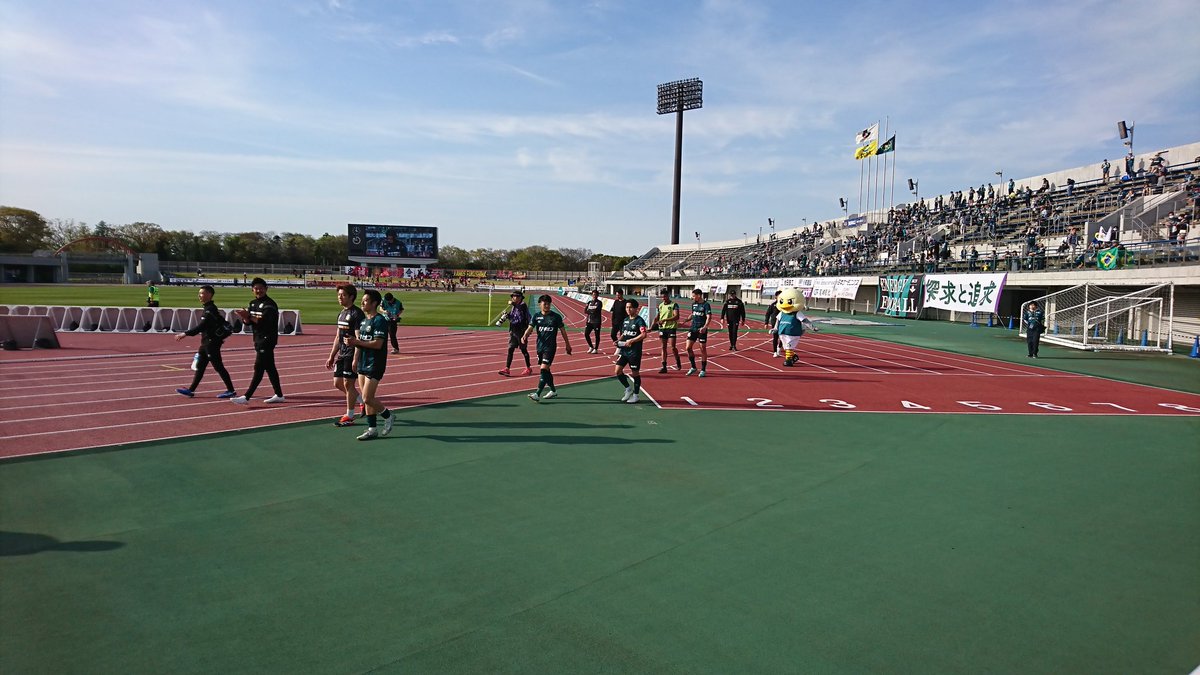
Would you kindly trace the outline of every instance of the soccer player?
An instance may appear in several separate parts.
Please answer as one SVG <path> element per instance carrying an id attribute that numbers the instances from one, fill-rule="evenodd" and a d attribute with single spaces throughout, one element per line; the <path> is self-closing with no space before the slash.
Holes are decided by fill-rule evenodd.
<path id="1" fill-rule="evenodd" d="M 526 367 L 521 375 L 531 375 L 530 358 L 524 336 L 530 324 L 531 316 L 524 299 L 523 291 L 515 290 L 510 294 L 510 306 L 501 317 L 501 321 L 507 321 L 509 325 L 509 340 L 505 367 L 498 372 L 503 376 L 509 376 L 515 349 L 519 349 L 524 357 Z"/>
<path id="2" fill-rule="evenodd" d="M 218 395 L 218 399 L 228 399 L 236 396 L 230 376 L 223 363 L 220 351 L 223 341 L 231 332 L 227 329 L 226 321 L 213 301 L 215 291 L 211 285 L 202 285 L 198 291 L 198 298 L 203 307 L 203 314 L 197 326 L 187 331 L 176 335 L 177 340 L 200 334 L 202 337 L 199 349 L 195 372 L 191 385 L 187 388 L 176 388 L 178 394 L 191 398 L 201 382 L 208 364 L 212 363 L 214 370 L 221 378 L 226 388 L 225 392 Z"/>
<path id="3" fill-rule="evenodd" d="M 661 292 L 661 300 L 658 306 L 657 314 L 650 328 L 651 331 L 658 329 L 662 350 L 662 364 L 659 373 L 664 374 L 668 373 L 667 364 L 668 344 L 673 352 L 675 359 L 675 370 L 681 369 L 681 360 L 677 345 L 677 332 L 679 312 L 679 305 L 672 301 L 670 289 L 664 288 Z"/>
<path id="4" fill-rule="evenodd" d="M 354 336 L 365 316 L 363 312 L 355 303 L 357 296 L 357 288 L 352 284 L 347 283 L 337 286 L 337 300 L 342 309 L 337 318 L 337 328 L 334 341 L 325 368 L 333 371 L 335 389 L 343 392 L 347 408 L 346 413 L 333 425 L 341 427 L 354 425 L 356 403 L 362 400 L 356 386 L 356 374 L 354 368 L 354 348 L 346 343 L 346 339 Z"/>
<path id="5" fill-rule="evenodd" d="M 233 403 L 245 405 L 249 402 L 261 381 L 264 373 L 268 376 L 275 394 L 263 402 L 270 404 L 285 402 L 275 361 L 274 351 L 278 341 L 278 306 L 267 294 L 268 285 L 264 279 L 257 277 L 252 280 L 251 285 L 255 300 L 251 301 L 246 309 L 240 309 L 235 312 L 243 321 L 251 323 L 254 344 L 256 355 L 253 375 L 249 386 L 243 395 L 232 399 Z"/>
<path id="6" fill-rule="evenodd" d="M 746 316 L 744 303 L 738 298 L 734 292 L 730 291 L 722 310 L 721 317 L 725 323 L 728 330 L 729 341 L 730 345 L 730 351 L 737 351 L 737 344 L 738 331 L 740 324 L 745 322 Z"/>
<path id="7" fill-rule="evenodd" d="M 647 335 L 648 327 L 638 312 L 639 303 L 634 299 L 628 299 L 626 303 L 626 319 L 623 323 L 619 334 L 617 344 L 619 355 L 614 371 L 616 378 L 626 388 L 620 401 L 632 404 L 637 403 L 641 384 L 640 369 L 644 339 Z M 632 384 L 623 372 L 625 365 L 629 365 Z"/>
<path id="8" fill-rule="evenodd" d="M 539 313 L 533 316 L 521 340 L 526 341 L 530 333 L 537 332 L 536 350 L 540 373 L 537 391 L 529 394 L 529 398 L 535 402 L 556 397 L 557 393 L 551 368 L 556 352 L 558 334 L 562 335 L 567 355 L 571 355 L 572 351 L 562 317 L 551 310 L 552 300 L 549 295 L 543 294 L 538 299 Z M 546 388 L 550 390 L 543 395 Z"/>
<path id="9" fill-rule="evenodd" d="M 603 312 L 603 303 L 600 299 L 599 290 L 592 290 L 590 299 L 585 306 L 585 340 L 589 346 L 588 354 L 596 354 L 600 345 L 600 336 Z M 593 332 L 596 336 L 593 344 L 592 337 Z"/>
<path id="10" fill-rule="evenodd" d="M 708 325 L 711 319 L 712 309 L 710 304 L 704 300 L 702 289 L 697 288 L 692 291 L 691 324 L 686 343 L 686 349 L 689 356 L 690 368 L 686 375 L 697 374 L 697 367 L 694 349 L 695 345 L 699 343 L 701 354 L 701 364 L 698 371 L 698 377 L 706 377 L 707 357 L 707 351 L 706 346 Z"/>
<path id="11" fill-rule="evenodd" d="M 776 325 L 780 312 L 776 302 L 772 301 L 766 310 L 764 321 L 772 337 L 773 357 L 780 357 L 780 340 Z M 782 294 L 782 290 L 777 290 L 774 295 L 775 300 Z"/>
<path id="12" fill-rule="evenodd" d="M 399 354 L 397 334 L 398 327 L 404 307 L 401 301 L 393 296 L 390 292 L 383 295 L 382 312 L 388 319 L 388 333 L 392 347 L 392 354 Z"/>
<path id="13" fill-rule="evenodd" d="M 615 293 L 615 297 L 611 311 L 611 317 L 612 325 L 610 331 L 610 336 L 613 343 L 617 342 L 623 325 L 627 317 L 627 313 L 626 301 L 622 291 L 618 289 Z"/>
<path id="14" fill-rule="evenodd" d="M 364 316 L 359 326 L 356 337 L 347 337 L 344 344 L 355 349 L 354 361 L 357 368 L 359 386 L 364 401 L 368 427 L 365 432 L 357 437 L 361 442 L 388 435 L 392 430 L 394 415 L 377 399 L 377 388 L 386 370 L 387 354 L 387 319 L 378 311 L 382 298 L 376 289 L 368 289 L 363 292 L 361 305 Z M 377 416 L 384 418 L 382 430 L 376 430 Z"/>

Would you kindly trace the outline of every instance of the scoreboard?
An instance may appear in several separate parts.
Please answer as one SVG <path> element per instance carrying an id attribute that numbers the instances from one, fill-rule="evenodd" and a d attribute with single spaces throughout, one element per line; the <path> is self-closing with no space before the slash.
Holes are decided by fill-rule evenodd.
<path id="1" fill-rule="evenodd" d="M 379 258 L 412 259 L 434 261 L 438 258 L 437 227 L 398 225 L 363 224 L 349 224 L 347 239 L 349 258 Z"/>

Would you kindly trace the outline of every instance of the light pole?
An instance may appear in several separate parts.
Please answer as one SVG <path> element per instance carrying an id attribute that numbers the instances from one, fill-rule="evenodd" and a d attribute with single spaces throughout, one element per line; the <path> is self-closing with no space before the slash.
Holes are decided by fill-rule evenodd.
<path id="1" fill-rule="evenodd" d="M 908 180 L 908 186 L 910 191 L 918 202 L 920 201 L 919 194 L 919 181 L 910 177 Z"/>
<path id="2" fill-rule="evenodd" d="M 700 234 L 697 230 L 695 233 L 695 237 L 697 242 L 697 250 L 699 251 L 701 247 L 701 241 Z"/>
<path id="3" fill-rule="evenodd" d="M 679 244 L 679 225 L 683 124 L 683 111 L 702 108 L 702 81 L 697 78 L 692 78 L 657 85 L 657 111 L 660 115 L 675 112 L 677 116 L 674 167 L 671 244 Z"/>

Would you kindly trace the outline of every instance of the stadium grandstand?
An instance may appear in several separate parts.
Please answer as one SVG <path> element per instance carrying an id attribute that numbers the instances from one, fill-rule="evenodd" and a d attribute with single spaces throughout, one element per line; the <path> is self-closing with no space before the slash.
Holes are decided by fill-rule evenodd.
<path id="1" fill-rule="evenodd" d="M 1177 318 L 1186 334 L 1196 334 L 1200 321 L 1185 318 L 1200 316 L 1200 242 L 1197 232 L 1197 198 L 1200 193 L 1200 143 L 1192 143 L 1135 157 L 1134 171 L 1105 174 L 1100 163 L 994 184 L 986 181 L 888 208 L 736 240 L 656 246 L 607 279 L 608 286 L 638 293 L 664 286 L 681 292 L 692 286 L 739 291 L 746 302 L 766 302 L 776 285 L 763 280 L 811 277 L 861 277 L 856 298 L 829 303 L 828 309 L 873 311 L 879 275 L 1008 271 L 1007 316 L 1017 314 L 1019 303 L 1035 295 L 1079 283 L 1121 285 L 1176 284 Z M 971 322 L 979 317 L 947 315 L 938 318 Z M 1116 258 L 1102 258 L 1101 251 L 1119 249 Z"/>

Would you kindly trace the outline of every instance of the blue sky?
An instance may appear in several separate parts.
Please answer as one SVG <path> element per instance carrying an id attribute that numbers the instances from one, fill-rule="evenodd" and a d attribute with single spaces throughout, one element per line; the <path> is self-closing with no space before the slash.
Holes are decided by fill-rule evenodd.
<path id="1" fill-rule="evenodd" d="M 1122 156 L 1116 121 L 1136 120 L 1135 149 L 1141 152 L 1200 140 L 1200 50 L 1194 38 L 1200 7 L 1194 0 L 1129 3 L 1095 2 L 866 3 L 593 1 L 369 2 L 358 0 L 0 2 L 0 204 L 37 210 L 42 216 L 97 223 L 155 222 L 167 229 L 343 233 L 348 222 L 436 225 L 442 242 L 467 248 L 582 247 L 609 254 L 639 254 L 669 240 L 675 117 L 655 115 L 656 84 L 695 76 L 704 80 L 704 108 L 685 113 L 682 240 L 752 237 L 772 216 L 780 229 L 839 215 L 838 197 L 858 198 L 859 164 L 852 159 L 854 133 L 886 117 L 897 134 L 897 202 L 910 175 L 926 196 L 995 179 L 995 170 L 1016 178 Z"/>

